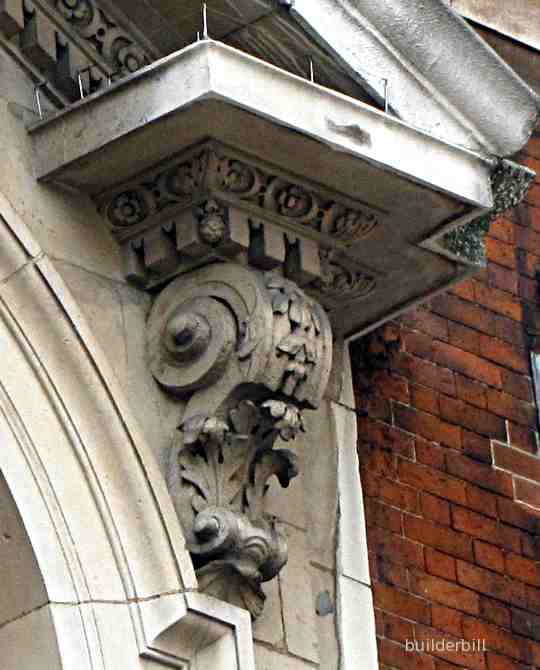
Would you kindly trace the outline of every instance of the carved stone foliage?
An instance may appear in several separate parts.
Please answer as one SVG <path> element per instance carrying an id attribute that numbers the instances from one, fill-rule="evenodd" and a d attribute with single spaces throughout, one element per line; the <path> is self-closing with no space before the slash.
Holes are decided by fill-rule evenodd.
<path id="1" fill-rule="evenodd" d="M 247 159 L 240 160 L 225 148 L 216 145 L 205 147 L 187 159 L 183 159 L 161 171 L 139 181 L 101 201 L 100 205 L 113 229 L 123 229 L 141 224 L 168 207 L 188 202 L 204 192 L 211 191 L 215 197 L 224 196 L 235 201 L 249 205 L 261 214 L 267 213 L 294 224 L 311 229 L 345 243 L 355 242 L 369 234 L 379 223 L 379 214 L 366 206 L 348 201 L 338 194 L 300 183 L 292 176 L 275 174 L 271 168 L 253 164 Z"/>
<path id="2" fill-rule="evenodd" d="M 276 576 L 287 560 L 287 541 L 276 527 L 273 519 L 264 513 L 265 494 L 271 477 L 276 476 L 282 486 L 287 487 L 298 472 L 295 454 L 288 450 L 272 448 L 277 436 L 290 441 L 303 426 L 299 409 L 283 401 L 270 400 L 256 403 L 244 399 L 230 411 L 226 421 L 197 415 L 182 424 L 184 446 L 178 457 L 182 486 L 191 491 L 191 505 L 196 515 L 188 540 L 188 546 L 197 564 L 202 565 L 198 573 L 202 588 L 208 593 L 231 601 L 250 610 L 256 618 L 262 611 L 264 596 L 259 584 Z"/>
<path id="3" fill-rule="evenodd" d="M 335 250 L 320 250 L 321 264 L 321 277 L 313 283 L 313 287 L 326 298 L 340 300 L 344 299 L 348 301 L 368 296 L 376 289 L 376 279 L 367 273 L 349 267 L 340 260 Z"/>
<path id="4" fill-rule="evenodd" d="M 126 277 L 133 282 L 150 289 L 179 274 L 216 260 L 245 259 L 253 266 L 265 270 L 280 269 L 285 276 L 304 288 L 324 305 L 360 299 L 371 294 L 376 289 L 376 279 L 355 260 L 352 246 L 373 232 L 380 223 L 380 212 L 315 184 L 300 183 L 291 175 L 277 172 L 268 166 L 213 141 L 192 149 L 176 159 L 131 182 L 96 197 L 98 209 L 106 219 L 112 232 L 123 247 Z"/>
<path id="5" fill-rule="evenodd" d="M 296 457 L 290 450 L 273 448 L 277 439 L 290 442 L 303 428 L 302 409 L 318 406 L 328 380 L 332 357 L 332 339 L 328 320 L 322 308 L 290 281 L 275 273 L 262 273 L 231 264 L 215 264 L 175 280 L 158 296 L 149 319 L 148 340 L 150 367 L 157 381 L 169 392 L 190 397 L 170 462 L 170 488 L 199 576 L 201 588 L 212 594 L 249 609 L 254 617 L 260 614 L 265 600 L 260 584 L 276 576 L 287 560 L 287 544 L 272 518 L 265 513 L 265 496 L 272 476 L 285 488 L 297 473 Z"/>

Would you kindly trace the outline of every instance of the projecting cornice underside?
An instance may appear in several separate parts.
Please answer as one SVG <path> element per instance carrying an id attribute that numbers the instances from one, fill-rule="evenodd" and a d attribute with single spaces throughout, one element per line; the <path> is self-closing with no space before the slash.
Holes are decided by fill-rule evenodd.
<path id="1" fill-rule="evenodd" d="M 91 194 L 127 255 L 130 277 L 149 288 L 209 260 L 236 260 L 264 268 L 282 268 L 328 308 L 336 334 L 353 335 L 369 328 L 470 273 L 472 264 L 445 248 L 445 232 L 487 212 L 493 205 L 490 179 L 494 164 L 475 154 L 433 138 L 365 104 L 302 79 L 231 48 L 212 41 L 202 41 L 152 65 L 32 128 L 39 177 L 43 182 L 68 186 Z"/>

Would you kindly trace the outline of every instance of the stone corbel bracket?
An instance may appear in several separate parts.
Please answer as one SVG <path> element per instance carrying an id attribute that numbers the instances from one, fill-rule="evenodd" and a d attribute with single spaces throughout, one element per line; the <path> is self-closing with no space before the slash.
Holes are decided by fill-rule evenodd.
<path id="1" fill-rule="evenodd" d="M 148 341 L 150 368 L 157 381 L 170 393 L 189 398 L 170 463 L 169 485 L 203 591 L 249 610 L 254 618 L 262 612 L 264 597 L 260 584 L 275 577 L 287 560 L 286 540 L 264 509 L 269 479 L 275 475 L 284 488 L 298 473 L 295 454 L 289 450 L 273 448 L 278 437 L 287 442 L 303 429 L 302 410 L 319 406 L 328 381 L 332 360 L 332 335 L 326 312 L 293 283 L 275 272 L 264 273 L 229 263 L 217 263 L 177 278 L 157 297 L 148 322 Z"/>
<path id="2" fill-rule="evenodd" d="M 359 264 L 347 251 L 351 245 L 368 236 L 382 224 L 384 214 L 362 203 L 291 175 L 216 142 L 208 142 L 192 148 L 165 164 L 131 181 L 97 196 L 96 202 L 110 229 L 122 248 L 126 278 L 143 288 L 152 288 L 179 274 L 216 260 L 240 260 L 263 270 L 282 268 L 284 275 L 304 288 L 327 308 L 366 297 L 376 289 L 377 275 Z"/>

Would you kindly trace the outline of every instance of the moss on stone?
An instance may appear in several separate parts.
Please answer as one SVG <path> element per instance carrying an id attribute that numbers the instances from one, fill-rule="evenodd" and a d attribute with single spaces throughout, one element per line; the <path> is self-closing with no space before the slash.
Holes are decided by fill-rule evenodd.
<path id="1" fill-rule="evenodd" d="M 443 238 L 443 243 L 445 248 L 452 253 L 469 261 L 479 265 L 484 265 L 486 261 L 485 243 L 484 238 L 488 231 L 492 220 L 490 215 L 486 215 L 464 225 L 445 234 Z"/>

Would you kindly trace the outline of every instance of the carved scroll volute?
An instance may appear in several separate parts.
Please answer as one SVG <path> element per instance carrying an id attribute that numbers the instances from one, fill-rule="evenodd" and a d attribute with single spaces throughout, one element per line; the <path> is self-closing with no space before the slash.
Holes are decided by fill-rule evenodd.
<path id="1" fill-rule="evenodd" d="M 261 385 L 272 391 L 292 399 L 300 406 L 317 407 L 325 390 L 330 372 L 332 356 L 332 341 L 330 325 L 322 307 L 308 297 L 292 282 L 274 273 L 260 273 L 232 264 L 217 264 L 178 278 L 161 293 L 153 308 L 148 327 L 148 343 L 151 371 L 160 384 L 170 392 L 179 395 L 199 391 L 190 399 L 185 418 L 198 414 L 214 415 L 233 389 L 243 384 Z"/>
<path id="2" fill-rule="evenodd" d="M 166 288 L 156 301 L 149 320 L 148 333 L 148 345 L 151 371 L 159 383 L 171 393 L 185 396 L 188 392 L 199 391 L 190 399 L 184 420 L 197 414 L 214 415 L 234 388 L 244 383 L 261 383 L 272 346 L 273 318 L 270 300 L 260 275 L 233 264 L 218 264 L 180 277 Z"/>
<path id="3" fill-rule="evenodd" d="M 264 510 L 268 481 L 275 476 L 284 488 L 298 473 L 295 454 L 286 449 L 273 449 L 277 439 L 292 440 L 303 427 L 301 408 L 318 406 L 328 381 L 332 351 L 330 326 L 324 310 L 289 281 L 273 273 L 262 274 L 234 264 L 215 264 L 182 277 L 170 284 L 156 300 L 148 323 L 148 345 L 151 370 L 158 382 L 172 394 L 190 396 L 170 462 L 169 487 L 198 573 L 200 589 L 248 609 L 254 617 L 260 615 L 265 597 L 259 584 L 276 576 L 287 560 L 286 540 Z"/>

